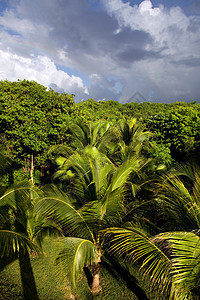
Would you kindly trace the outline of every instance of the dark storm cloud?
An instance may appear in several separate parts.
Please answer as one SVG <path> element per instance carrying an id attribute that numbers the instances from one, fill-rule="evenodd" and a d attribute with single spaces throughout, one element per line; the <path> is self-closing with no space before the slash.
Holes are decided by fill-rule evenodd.
<path id="1" fill-rule="evenodd" d="M 49 25 L 52 28 L 49 34 L 55 43 L 56 47 L 66 45 L 64 44 L 69 44 L 69 46 L 82 46 L 87 40 L 88 44 L 90 40 L 104 38 L 117 28 L 117 22 L 114 18 L 110 18 L 106 12 L 93 10 L 89 5 L 88 1 L 84 0 L 81 1 L 77 0 L 69 1 L 65 0 L 57 1 L 53 0 L 49 1 L 44 0 L 42 2 L 38 0 L 34 1 L 27 0 L 21 2 L 20 9 L 20 13 L 22 17 L 26 17 L 34 22 L 44 23 Z"/>
<path id="2" fill-rule="evenodd" d="M 186 58 L 181 60 L 173 61 L 172 62 L 173 64 L 178 65 L 182 65 L 190 67 L 200 67 L 200 58 L 192 57 L 188 58 Z"/>
<path id="3" fill-rule="evenodd" d="M 98 58 L 107 55 L 115 61 L 120 59 L 120 64 L 124 64 L 131 59 L 131 61 L 135 61 L 141 59 L 145 56 L 150 58 L 154 56 L 152 52 L 145 51 L 144 47 L 148 44 L 152 43 L 152 37 L 146 32 L 137 30 L 133 31 L 128 28 L 121 29 L 119 33 L 116 33 L 119 27 L 117 20 L 113 17 L 109 16 L 105 10 L 94 10 L 86 0 L 80 1 L 76 0 L 70 1 L 33 1 L 27 0 L 21 2 L 19 12 L 21 17 L 30 19 L 35 23 L 44 23 L 50 27 L 49 36 L 46 42 L 49 46 L 57 48 L 66 48 L 66 54 L 74 64 L 75 67 L 80 68 L 87 72 L 95 72 L 100 70 L 94 62 L 89 65 L 90 56 Z M 129 48 L 134 49 L 134 51 L 127 49 Z M 104 67 L 106 68 L 106 63 Z"/>
<path id="4" fill-rule="evenodd" d="M 112 59 L 113 59 L 121 65 L 121 66 L 129 68 L 131 63 L 147 58 L 152 58 L 157 56 L 157 53 L 152 52 L 154 51 L 149 51 L 145 50 L 145 46 L 153 44 L 153 40 L 149 34 L 143 31 L 135 30 L 132 31 L 130 28 L 122 28 L 120 32 L 116 34 L 111 36 L 109 43 L 109 50 L 111 54 L 112 52 Z M 111 50 L 114 49 L 114 51 Z"/>
<path id="5" fill-rule="evenodd" d="M 125 65 L 130 66 L 130 63 L 134 63 L 133 62 L 151 58 L 157 59 L 161 57 L 160 53 L 157 53 L 152 51 L 148 51 L 140 49 L 140 48 L 131 47 L 117 54 L 117 56 L 120 60 L 121 64 Z"/>

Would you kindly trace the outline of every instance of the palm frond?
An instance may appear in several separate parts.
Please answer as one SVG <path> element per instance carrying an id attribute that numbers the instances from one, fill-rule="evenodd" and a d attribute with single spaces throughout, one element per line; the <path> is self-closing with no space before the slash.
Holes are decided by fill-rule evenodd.
<path id="1" fill-rule="evenodd" d="M 40 214 L 60 223 L 66 231 L 73 235 L 77 234 L 81 237 L 86 237 L 89 239 L 95 240 L 94 239 L 93 233 L 91 229 L 88 225 L 83 216 L 78 210 L 74 208 L 72 202 L 68 196 L 60 191 L 59 189 L 52 185 L 45 188 L 45 192 L 44 196 L 40 199 L 36 205 L 35 211 Z"/>
<path id="2" fill-rule="evenodd" d="M 112 179 L 112 191 L 122 186 L 127 180 L 127 179 L 132 172 L 138 172 L 141 167 L 141 164 L 142 160 L 136 156 L 134 156 L 134 157 L 122 164 L 116 171 Z"/>
<path id="3" fill-rule="evenodd" d="M 72 156 L 73 151 L 71 147 L 64 145 L 60 144 L 62 145 L 54 145 L 49 148 L 48 153 L 49 154 L 50 154 L 57 157 L 63 156 L 64 158 L 68 158 L 71 154 Z"/>
<path id="4" fill-rule="evenodd" d="M 118 190 L 111 191 L 105 195 L 106 200 L 103 198 L 102 202 L 98 200 L 89 202 L 84 205 L 80 210 L 83 216 L 85 221 L 89 224 L 90 228 L 92 228 L 93 232 L 98 232 L 99 228 L 103 229 L 118 224 L 120 219 L 120 213 L 123 209 L 123 204 L 122 193 L 123 189 L 116 189 Z"/>
<path id="5" fill-rule="evenodd" d="M 32 218 L 28 218 L 27 221 L 27 233 L 30 240 L 36 243 L 42 248 L 42 244 L 45 237 L 48 236 L 55 236 L 53 237 L 61 236 L 63 235 L 62 230 L 57 224 L 44 218 L 43 216 L 33 216 Z"/>
<path id="6" fill-rule="evenodd" d="M 200 284 L 200 242 L 199 231 L 192 232 L 171 232 L 160 234 L 159 237 L 166 240 L 170 241 L 172 248 L 172 261 L 174 268 L 172 272 L 173 278 L 173 288 L 172 293 L 175 299 L 185 300 L 186 299 L 194 299 L 194 294 L 199 294 Z"/>
<path id="7" fill-rule="evenodd" d="M 71 133 L 73 136 L 74 140 L 74 144 L 76 148 L 84 148 L 87 144 L 88 146 L 89 140 L 89 129 L 87 125 L 80 122 L 74 123 L 76 122 L 70 122 L 69 127 L 69 129 Z"/>
<path id="8" fill-rule="evenodd" d="M 98 257 L 96 248 L 92 242 L 88 240 L 79 238 L 71 237 L 67 237 L 58 242 L 58 255 L 56 261 L 58 267 L 57 270 L 59 275 L 63 276 L 63 273 L 67 275 L 69 280 L 73 283 L 74 287 L 76 285 L 76 281 L 78 277 L 82 271 L 84 266 L 87 265 L 92 265 L 95 261 L 96 263 Z"/>
<path id="9" fill-rule="evenodd" d="M 1 250 L 0 255 L 1 257 L 6 256 L 12 256 L 14 252 L 15 253 L 19 251 L 19 246 L 22 246 L 22 248 L 27 247 L 30 249 L 35 251 L 36 252 L 41 251 L 41 249 L 37 246 L 25 235 L 24 234 L 8 230 L 0 230 L 0 248 Z"/>
<path id="10" fill-rule="evenodd" d="M 200 195 L 200 181 L 197 175 L 196 176 L 197 179 L 194 184 L 193 192 L 188 189 L 185 184 L 183 180 L 173 172 L 171 172 L 162 178 L 162 182 L 158 184 L 159 193 L 158 194 L 158 199 L 163 207 L 163 211 L 165 215 L 169 217 L 174 215 L 174 221 L 171 217 L 171 220 L 174 224 L 175 228 L 184 229 L 193 229 L 200 228 L 199 200 L 198 198 Z"/>
<path id="11" fill-rule="evenodd" d="M 127 259 L 133 262 L 139 261 L 141 264 L 140 270 L 142 271 L 144 277 L 148 277 L 151 281 L 151 285 L 152 289 L 158 288 L 162 291 L 169 291 L 171 286 L 171 272 L 173 268 L 173 265 L 170 259 L 163 250 L 161 250 L 155 239 L 153 239 L 149 236 L 139 227 L 134 227 L 132 226 L 128 228 L 110 228 L 105 231 L 105 234 L 110 236 L 111 247 L 111 251 L 119 255 L 125 255 Z"/>
<path id="12" fill-rule="evenodd" d="M 194 202 L 197 206 L 199 211 L 200 207 L 200 171 L 197 173 L 196 171 L 194 175 L 195 176 L 195 180 L 194 181 L 192 193 Z"/>
<path id="13" fill-rule="evenodd" d="M 188 179 L 192 181 L 194 180 L 194 165 L 192 165 L 188 163 L 184 164 L 180 163 L 176 163 L 175 169 L 174 167 L 171 171 L 172 174 L 176 174 L 174 175 L 181 177 L 179 176 L 184 176 Z"/>
<path id="14" fill-rule="evenodd" d="M 32 206 L 34 201 L 36 201 L 39 196 L 39 191 L 28 182 L 26 181 L 22 182 L 17 185 L 11 186 L 0 198 L 0 206 L 8 206 L 14 209 L 16 209 L 24 211 L 29 209 L 31 204 Z"/>

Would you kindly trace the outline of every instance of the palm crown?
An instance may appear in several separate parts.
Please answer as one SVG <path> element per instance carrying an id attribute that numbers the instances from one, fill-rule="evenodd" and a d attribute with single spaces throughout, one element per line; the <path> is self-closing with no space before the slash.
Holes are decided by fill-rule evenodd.
<path id="1" fill-rule="evenodd" d="M 135 156 L 117 168 L 110 160 L 95 147 L 88 146 L 81 152 L 76 152 L 68 158 L 60 161 L 60 169 L 57 175 L 65 179 L 69 176 L 69 172 L 74 181 L 74 187 L 79 195 L 78 196 L 82 202 L 78 205 L 69 195 L 67 196 L 58 191 L 55 198 L 55 188 L 51 187 L 47 193 L 47 197 L 38 202 L 37 210 L 45 215 L 55 219 L 61 223 L 66 234 L 71 236 L 65 238 L 63 242 L 65 250 L 61 250 L 58 261 L 64 263 L 65 269 L 71 270 L 71 276 L 74 282 L 79 273 L 85 265 L 89 264 L 93 266 L 93 282 L 91 288 L 92 292 L 97 292 L 99 288 L 99 276 L 101 257 L 103 253 L 105 239 L 101 231 L 111 226 L 120 225 L 120 215 L 123 210 L 123 197 L 125 190 L 125 184 L 129 176 L 133 172 L 138 172 L 143 162 Z M 74 250 L 71 254 L 69 260 L 69 245 L 73 245 Z"/>

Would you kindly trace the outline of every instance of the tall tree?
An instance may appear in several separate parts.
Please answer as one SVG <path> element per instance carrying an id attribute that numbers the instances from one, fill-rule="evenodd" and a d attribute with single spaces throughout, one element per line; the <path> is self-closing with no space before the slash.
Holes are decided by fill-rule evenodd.
<path id="1" fill-rule="evenodd" d="M 187 158 L 196 156 L 198 159 L 199 145 L 199 127 L 200 121 L 199 108 L 199 104 L 191 103 L 188 104 L 184 103 L 172 103 L 169 107 L 168 111 L 162 113 L 151 115 L 143 121 L 151 132 L 152 131 L 154 139 L 160 144 L 163 144 L 170 148 L 173 158 L 179 161 L 183 161 Z"/>
<path id="2" fill-rule="evenodd" d="M 45 166 L 47 150 L 49 146 L 54 144 L 65 143 L 67 136 L 67 123 L 73 110 L 74 104 L 73 95 L 61 94 L 60 95 L 52 90 L 47 91 L 45 87 L 33 81 L 22 80 L 24 81 L 11 82 L 7 81 L 0 81 L 0 143 L 6 145 L 10 158 L 12 158 L 12 163 L 10 166 L 10 183 L 13 183 L 15 176 L 16 182 L 26 178 L 30 179 L 30 172 L 37 170 L 42 174 L 42 170 Z M 16 172 L 20 174 L 18 179 Z"/>

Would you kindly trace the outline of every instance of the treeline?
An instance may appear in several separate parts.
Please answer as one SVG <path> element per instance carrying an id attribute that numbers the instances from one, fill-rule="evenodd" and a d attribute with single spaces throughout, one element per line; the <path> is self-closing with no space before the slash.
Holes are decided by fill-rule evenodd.
<path id="1" fill-rule="evenodd" d="M 145 102 L 140 104 L 136 102 L 122 104 L 114 100 L 97 102 L 92 99 L 75 104 L 74 95 L 63 94 L 59 94 L 51 90 L 47 91 L 45 87 L 35 82 L 24 80 L 15 82 L 3 81 L 0 82 L 0 140 L 1 150 L 8 158 L 8 164 L 6 169 L 4 165 L 5 175 L 2 184 L 5 185 L 20 181 L 34 175 L 34 180 L 38 183 L 51 178 L 52 172 L 55 168 L 50 151 L 50 147 L 54 145 L 71 145 L 73 136 L 68 125 L 72 122 L 81 122 L 85 124 L 98 121 L 108 121 L 110 126 L 114 126 L 121 120 L 129 121 L 133 118 L 137 118 L 137 122 L 141 123 L 152 133 L 150 141 L 154 149 L 150 151 L 149 155 L 157 156 L 158 160 L 169 167 L 174 160 L 181 161 L 192 158 L 198 157 L 200 138 L 200 105 L 195 103 L 190 103 L 178 102 L 170 104 L 156 103 L 149 103 Z"/>

